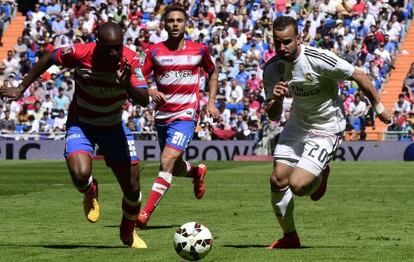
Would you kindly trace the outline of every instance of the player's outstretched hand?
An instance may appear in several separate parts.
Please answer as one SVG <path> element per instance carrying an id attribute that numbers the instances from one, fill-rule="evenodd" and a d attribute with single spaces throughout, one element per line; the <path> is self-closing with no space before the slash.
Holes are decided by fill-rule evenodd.
<path id="1" fill-rule="evenodd" d="M 220 113 L 215 104 L 216 103 L 208 103 L 207 106 L 207 113 L 211 115 L 211 116 L 215 121 L 219 119 L 220 115 Z"/>
<path id="2" fill-rule="evenodd" d="M 284 96 L 288 94 L 288 83 L 286 81 L 280 80 L 282 81 L 277 82 L 275 86 L 273 88 L 273 97 L 276 99 L 280 99 L 284 97 Z"/>
<path id="3" fill-rule="evenodd" d="M 17 100 L 22 96 L 23 92 L 23 91 L 20 87 L 20 86 L 16 88 L 17 87 L 9 87 L 1 86 L 0 89 L 0 98 L 5 97 L 9 98 L 11 100 Z"/>
<path id="4" fill-rule="evenodd" d="M 380 114 L 379 113 L 378 117 L 383 123 L 390 124 L 392 123 L 391 117 L 390 116 L 386 110 L 385 110 Z"/>
<path id="5" fill-rule="evenodd" d="M 120 66 L 118 70 L 117 71 L 117 81 L 120 85 L 124 86 L 128 86 L 130 84 L 131 74 L 131 66 L 130 66 L 125 58 L 122 58 L 124 59 L 120 62 Z"/>
<path id="6" fill-rule="evenodd" d="M 166 97 L 164 93 L 154 90 L 153 89 L 150 93 L 150 95 L 155 103 L 159 106 L 163 105 L 166 101 Z"/>

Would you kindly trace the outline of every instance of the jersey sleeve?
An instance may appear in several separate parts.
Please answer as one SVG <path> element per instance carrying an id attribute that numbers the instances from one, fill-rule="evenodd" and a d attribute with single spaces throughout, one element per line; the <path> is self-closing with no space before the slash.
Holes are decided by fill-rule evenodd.
<path id="1" fill-rule="evenodd" d="M 200 48 L 200 49 L 202 56 L 201 66 L 203 67 L 206 72 L 210 74 L 214 72 L 215 68 L 215 65 L 212 60 L 210 54 L 209 49 L 204 45 L 203 44 Z"/>
<path id="2" fill-rule="evenodd" d="M 355 69 L 353 65 L 329 51 L 324 51 L 321 55 L 320 59 L 315 59 L 315 64 L 318 70 L 321 75 L 334 80 L 339 81 L 350 79 Z"/>
<path id="3" fill-rule="evenodd" d="M 131 76 L 130 83 L 132 87 L 139 88 L 148 88 L 146 78 L 143 73 L 141 68 L 141 64 L 139 59 L 134 59 L 139 57 L 138 55 L 133 57 L 131 64 Z"/>
<path id="4" fill-rule="evenodd" d="M 153 53 L 157 51 L 150 48 L 147 48 L 142 55 L 143 56 L 141 66 L 142 72 L 145 78 L 148 80 L 153 70 Z"/>
<path id="5" fill-rule="evenodd" d="M 83 45 L 81 44 L 74 44 L 76 45 L 72 45 L 55 49 L 53 52 L 53 57 L 55 64 L 60 65 L 71 68 L 75 67 L 77 63 L 84 55 L 86 51 Z"/>
<path id="6" fill-rule="evenodd" d="M 284 77 L 281 73 L 282 70 L 280 68 L 284 66 L 282 62 L 280 60 L 278 61 L 270 60 L 269 62 L 265 64 L 265 66 L 263 70 L 263 84 L 266 97 L 266 100 L 270 100 L 273 96 L 273 88 L 277 82 L 281 80 L 282 77 Z M 282 73 L 286 73 L 284 69 Z"/>

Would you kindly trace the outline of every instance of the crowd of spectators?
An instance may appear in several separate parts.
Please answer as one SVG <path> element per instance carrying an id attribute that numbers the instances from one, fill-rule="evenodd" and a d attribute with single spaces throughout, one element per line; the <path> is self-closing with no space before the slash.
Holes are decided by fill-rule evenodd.
<path id="1" fill-rule="evenodd" d="M 412 16 L 411 1 L 395 0 L 258 0 L 254 1 L 244 0 L 98 0 L 40 0 L 36 7 L 27 13 L 25 28 L 13 49 L 8 51 L 7 56 L 0 65 L 0 82 L 6 86 L 17 86 L 19 81 L 45 52 L 50 52 L 55 48 L 73 44 L 95 41 L 95 28 L 106 21 L 119 22 L 125 33 L 124 44 L 141 54 L 149 45 L 167 39 L 167 34 L 160 19 L 165 6 L 179 3 L 188 9 L 189 19 L 187 33 L 188 39 L 208 45 L 219 74 L 219 87 L 217 101 L 222 116 L 215 122 L 206 114 L 205 107 L 209 91 L 204 77 L 200 82 L 200 100 L 202 108 L 195 138 L 200 140 L 223 139 L 260 139 L 265 126 L 269 125 L 282 127 L 289 117 L 292 106 L 292 98 L 288 97 L 284 100 L 282 119 L 278 122 L 269 121 L 264 110 L 265 93 L 263 89 L 262 70 L 266 61 L 276 54 L 272 40 L 272 21 L 279 15 L 291 16 L 297 19 L 300 33 L 305 44 L 330 50 L 367 73 L 378 91 L 382 89 L 384 82 L 394 66 L 394 61 L 399 51 L 399 43 L 404 36 Z M 25 132 L 38 134 L 64 131 L 66 114 L 74 91 L 73 72 L 53 66 L 31 86 L 20 101 L 0 101 L 0 131 L 4 133 Z M 347 130 L 363 131 L 368 124 L 375 128 L 374 114 L 369 102 L 354 82 L 344 81 L 339 84 L 347 118 Z M 123 121 L 133 131 L 138 131 L 140 139 L 156 139 L 154 127 L 154 103 L 145 108 L 127 103 L 124 107 Z M 414 84 L 414 68 L 406 81 Z M 404 94 L 413 97 L 411 89 Z M 149 78 L 150 86 L 154 88 L 154 83 Z"/>
<path id="2" fill-rule="evenodd" d="M 387 131 L 388 135 L 388 140 L 399 140 L 410 141 L 413 139 L 414 117 L 414 106 L 413 108 L 414 100 L 414 63 L 411 65 L 406 77 L 403 82 L 401 93 L 398 95 L 398 99 L 395 103 L 393 107 L 393 115 L 392 124 L 388 127 Z"/>

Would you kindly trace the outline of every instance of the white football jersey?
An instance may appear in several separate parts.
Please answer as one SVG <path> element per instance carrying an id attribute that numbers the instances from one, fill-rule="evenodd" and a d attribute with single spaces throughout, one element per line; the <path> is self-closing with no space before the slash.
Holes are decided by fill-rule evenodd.
<path id="1" fill-rule="evenodd" d="M 301 51 L 299 56 L 293 63 L 284 60 L 280 57 L 276 56 L 269 60 L 264 67 L 263 79 L 267 100 L 272 96 L 273 87 L 279 80 L 288 81 L 289 92 L 293 97 L 293 105 L 291 115 L 287 124 L 306 129 L 314 129 L 333 133 L 341 132 L 345 129 L 346 121 L 343 110 L 342 102 L 339 95 L 337 82 L 351 77 L 354 71 L 354 66 L 327 50 L 318 49 L 310 46 L 301 45 Z"/>

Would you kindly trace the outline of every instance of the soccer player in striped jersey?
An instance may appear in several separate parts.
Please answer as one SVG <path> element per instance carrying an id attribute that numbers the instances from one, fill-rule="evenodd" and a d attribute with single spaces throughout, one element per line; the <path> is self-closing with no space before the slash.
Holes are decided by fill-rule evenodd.
<path id="1" fill-rule="evenodd" d="M 92 177 L 92 159 L 95 143 L 99 146 L 101 152 L 104 156 L 107 166 L 111 168 L 117 179 L 123 192 L 122 206 L 123 214 L 120 229 L 120 238 L 125 245 L 136 248 L 146 248 L 145 242 L 140 239 L 135 231 L 136 219 L 139 213 L 141 195 L 140 190 L 138 161 L 133 138 L 129 131 L 122 125 L 122 107 L 128 97 L 144 107 L 149 103 L 149 95 L 146 81 L 141 72 L 138 55 L 123 44 L 123 35 L 120 25 L 113 23 L 105 23 L 97 29 L 97 43 L 80 44 L 56 49 L 52 52 L 42 56 L 38 63 L 31 69 L 18 88 L 0 88 L 0 95 L 16 99 L 20 98 L 28 87 L 53 64 L 75 69 L 75 91 L 68 115 L 66 141 L 64 156 L 75 187 L 84 194 L 83 202 L 85 215 L 88 221 L 94 223 L 99 220 L 100 214 L 98 199 L 98 187 L 97 180 Z"/>
<path id="2" fill-rule="evenodd" d="M 273 120 L 280 119 L 284 95 L 290 93 L 293 97 L 293 106 L 291 115 L 281 134 L 274 152 L 274 168 L 270 178 L 271 194 L 271 203 L 280 226 L 284 234 L 282 238 L 273 242 L 268 248 L 299 248 L 301 244 L 295 228 L 293 213 L 294 206 L 293 195 L 301 196 L 308 195 L 315 201 L 320 199 L 326 191 L 329 168 L 328 164 L 342 140 L 342 136 L 346 122 L 338 89 L 337 82 L 346 79 L 351 79 L 357 82 L 360 88 L 369 99 L 381 121 L 389 123 L 390 117 L 382 104 L 378 95 L 371 81 L 365 73 L 329 51 L 302 45 L 296 21 L 290 17 L 281 16 L 275 19 L 273 23 L 273 37 L 277 55 L 266 63 L 263 76 L 266 93 L 266 104 L 268 117 Z"/>
<path id="3" fill-rule="evenodd" d="M 217 119 L 220 114 L 215 105 L 215 101 L 217 90 L 217 73 L 208 49 L 204 44 L 188 41 L 184 38 L 187 15 L 184 9 L 177 5 L 167 6 L 163 18 L 168 35 L 168 40 L 151 46 L 146 52 L 146 58 L 142 68 L 145 76 L 152 74 L 157 86 L 157 90 L 149 90 L 150 95 L 156 104 L 155 119 L 161 153 L 160 169 L 151 191 L 145 207 L 140 213 L 137 224 L 140 228 L 145 227 L 156 206 L 165 194 L 170 186 L 173 176 L 181 176 L 193 178 L 195 198 L 201 199 L 205 193 L 204 178 L 208 168 L 203 164 L 194 167 L 188 161 L 183 161 L 182 156 L 193 136 L 196 124 L 199 118 L 200 103 L 199 90 L 201 66 L 208 73 L 209 99 L 207 106 L 207 112 Z"/>

